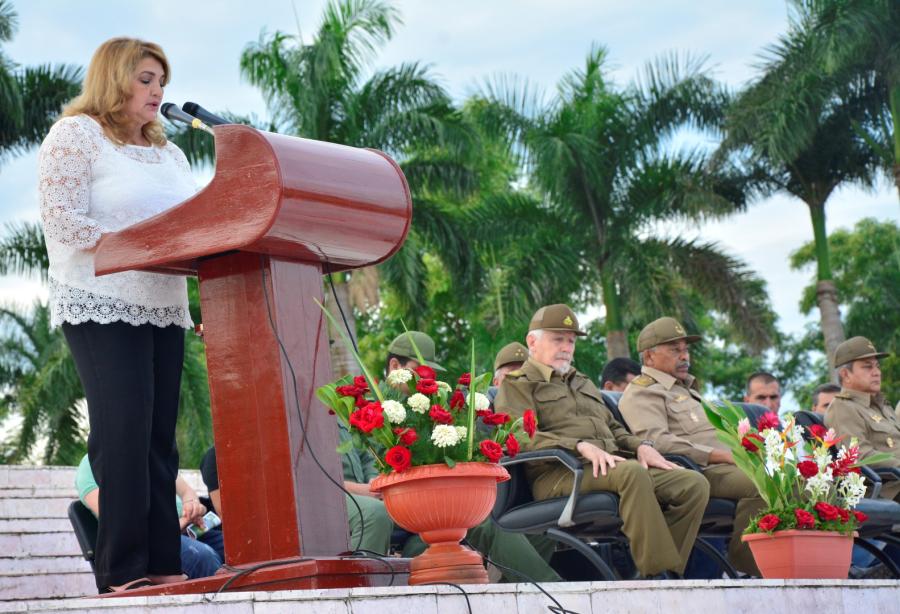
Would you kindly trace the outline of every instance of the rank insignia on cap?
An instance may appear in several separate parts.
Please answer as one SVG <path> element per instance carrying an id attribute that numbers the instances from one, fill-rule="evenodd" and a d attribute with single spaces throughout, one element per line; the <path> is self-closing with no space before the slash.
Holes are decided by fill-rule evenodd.
<path id="1" fill-rule="evenodd" d="M 573 325 L 573 321 L 570 316 L 566 316 L 562 323 L 566 325 L 566 326 L 570 326 Z"/>
<path id="2" fill-rule="evenodd" d="M 892 438 L 890 437 L 887 438 L 887 443 L 890 448 L 893 448 L 894 446 L 894 442 Z"/>
<path id="3" fill-rule="evenodd" d="M 685 330 L 684 329 L 680 324 L 676 323 L 675 326 L 676 333 L 680 335 L 684 335 L 685 334 Z"/>
<path id="4" fill-rule="evenodd" d="M 871 417 L 876 423 L 880 423 L 880 422 L 883 418 L 882 416 L 877 414 L 873 413 Z"/>

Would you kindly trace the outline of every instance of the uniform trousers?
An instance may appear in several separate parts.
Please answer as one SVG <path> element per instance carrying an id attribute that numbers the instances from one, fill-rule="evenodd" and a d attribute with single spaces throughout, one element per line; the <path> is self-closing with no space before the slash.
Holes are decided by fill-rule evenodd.
<path id="1" fill-rule="evenodd" d="M 345 495 L 350 531 L 350 548 L 356 550 L 365 550 L 386 555 L 390 547 L 390 542 L 394 525 L 386 510 L 384 503 L 375 497 Z M 359 506 L 355 505 L 354 500 Z"/>
<path id="2" fill-rule="evenodd" d="M 86 396 L 89 418 L 88 456 L 100 493 L 100 515 L 95 558 L 95 577 L 99 590 L 148 575 L 175 575 L 181 573 L 179 522 L 174 501 L 178 462 L 175 433 L 184 350 L 184 329 L 175 326 L 159 327 L 148 324 L 137 326 L 121 322 L 105 324 L 88 322 L 80 324 L 62 324 Z"/>
<path id="3" fill-rule="evenodd" d="M 757 488 L 741 469 L 732 464 L 713 464 L 706 467 L 703 472 L 710 485 L 710 496 L 736 500 L 734 527 L 728 546 L 728 558 L 734 567 L 744 573 L 757 577 L 761 576 L 748 545 L 741 540 L 743 532 L 749 524 L 752 517 L 758 514 L 765 507 L 765 502 L 760 498 Z"/>
<path id="4" fill-rule="evenodd" d="M 608 491 L 619 495 L 619 513 L 623 521 L 622 532 L 628 537 L 633 558 L 638 571 L 646 577 L 668 571 L 683 572 L 696 538 L 709 495 L 709 483 L 699 473 L 682 469 L 666 470 L 652 468 L 646 469 L 636 460 L 620 462 L 604 476 L 593 477 L 591 464 L 585 464 L 581 492 Z M 540 473 L 532 482 L 532 493 L 537 500 L 570 495 L 573 484 L 572 473 L 564 466 Z"/>

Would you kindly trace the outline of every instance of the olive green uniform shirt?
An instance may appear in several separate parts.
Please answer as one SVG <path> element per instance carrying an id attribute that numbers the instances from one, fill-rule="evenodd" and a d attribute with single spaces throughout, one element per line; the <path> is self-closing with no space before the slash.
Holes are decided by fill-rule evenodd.
<path id="1" fill-rule="evenodd" d="M 520 369 L 509 373 L 503 381 L 495 401 L 496 411 L 509 413 L 515 418 L 521 417 L 526 409 L 533 409 L 537 415 L 538 427 L 534 439 L 525 438 L 521 445 L 524 450 L 559 448 L 578 454 L 576 448 L 578 442 L 586 441 L 611 454 L 634 453 L 642 440 L 629 433 L 625 427 L 616 421 L 604 402 L 600 392 L 587 376 L 573 369 L 563 376 L 549 367 L 529 358 Z M 529 463 L 528 474 L 538 474 L 548 466 L 556 465 L 553 460 L 546 463 Z"/>
<path id="2" fill-rule="evenodd" d="M 696 380 L 690 374 L 684 382 L 662 371 L 644 366 L 641 374 L 627 386 L 619 402 L 619 409 L 630 430 L 641 439 L 653 440 L 655 448 L 662 454 L 676 454 L 685 456 L 703 466 L 708 465 L 710 453 L 715 449 L 728 450 L 727 446 L 717 439 L 715 427 L 708 420 L 701 404 L 702 398 L 696 387 Z"/>
<path id="3" fill-rule="evenodd" d="M 860 458 L 865 458 L 877 452 L 892 454 L 894 458 L 890 461 L 876 464 L 880 466 L 900 467 L 900 422 L 895 412 L 884 400 L 880 394 L 875 395 L 843 388 L 841 392 L 837 394 L 826 412 L 824 419 L 826 426 L 834 429 L 838 435 L 844 437 L 844 444 L 849 446 L 850 438 L 855 437 L 858 441 Z"/>

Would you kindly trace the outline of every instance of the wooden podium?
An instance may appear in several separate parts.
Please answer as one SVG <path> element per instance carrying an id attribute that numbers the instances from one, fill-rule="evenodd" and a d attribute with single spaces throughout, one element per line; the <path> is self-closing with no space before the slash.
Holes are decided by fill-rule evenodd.
<path id="1" fill-rule="evenodd" d="M 303 557 L 303 561 L 265 567 L 234 582 L 232 587 L 278 589 L 376 585 L 393 579 L 384 563 L 369 559 L 332 558 L 348 550 L 348 526 L 344 495 L 329 479 L 342 482 L 336 421 L 316 399 L 314 390 L 332 379 L 324 315 L 313 299 L 323 302 L 322 274 L 375 264 L 391 256 L 403 243 L 411 222 L 411 200 L 406 180 L 395 162 L 380 152 L 268 133 L 240 125 L 215 126 L 216 174 L 203 190 L 170 210 L 103 238 L 96 251 L 95 266 L 97 275 L 132 270 L 199 276 L 227 563 L 235 568 Z M 206 592 L 220 587 L 231 575 L 227 575 L 127 592 L 131 595 Z"/>

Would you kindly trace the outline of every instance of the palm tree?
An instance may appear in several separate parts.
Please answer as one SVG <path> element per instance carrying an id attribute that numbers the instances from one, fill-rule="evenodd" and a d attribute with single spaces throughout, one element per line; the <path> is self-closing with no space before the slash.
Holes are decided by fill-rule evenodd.
<path id="1" fill-rule="evenodd" d="M 802 16 L 808 16 L 820 42 L 820 62 L 810 63 L 806 72 L 824 69 L 840 84 L 851 84 L 862 79 L 872 82 L 875 98 L 868 121 L 861 126 L 868 129 L 871 135 L 868 142 L 881 159 L 885 170 L 892 175 L 896 188 L 900 194 L 900 97 L 900 4 L 894 0 L 794 0 L 795 10 Z"/>
<path id="2" fill-rule="evenodd" d="M 822 72 L 806 70 L 821 53 L 821 45 L 810 14 L 800 14 L 792 21 L 790 29 L 768 52 L 762 75 L 743 92 L 729 110 L 726 122 L 726 137 L 719 153 L 720 159 L 739 160 L 759 195 L 782 190 L 803 201 L 809 209 L 816 249 L 817 281 L 817 299 L 826 353 L 831 364 L 834 350 L 844 338 L 837 292 L 832 275 L 826 229 L 826 202 L 837 187 L 851 183 L 870 187 L 877 172 L 878 159 L 862 134 L 857 130 L 858 120 L 870 108 L 875 83 L 862 79 L 842 85 Z M 820 95 L 822 91 L 831 92 L 828 97 Z"/>
<path id="3" fill-rule="evenodd" d="M 279 132 L 346 145 L 381 149 L 397 157 L 406 149 L 417 144 L 443 142 L 449 135 L 445 121 L 453 112 L 448 94 L 432 78 L 427 68 L 417 63 L 409 63 L 375 72 L 365 79 L 365 73 L 378 48 L 390 40 L 401 21 L 398 11 L 380 0 L 334 0 L 326 6 L 321 24 L 312 42 L 304 43 L 300 38 L 280 32 L 262 35 L 258 42 L 248 45 L 241 56 L 241 72 L 248 81 L 261 89 Z M 334 294 L 344 310 L 351 336 L 356 334 L 355 318 L 350 308 L 350 296 L 371 298 L 378 279 L 373 271 L 334 275 Z M 355 370 L 354 360 L 341 342 L 332 345 L 332 366 L 338 375 Z M 429 215 L 424 201 L 416 201 L 414 225 Z M 416 242 L 412 237 L 395 265 L 410 264 L 409 254 Z M 326 303 L 340 321 L 334 301 L 328 295 Z"/>
<path id="4" fill-rule="evenodd" d="M 0 401 L 0 417 L 9 420 L 12 416 L 20 423 L 16 432 L 4 442 L 1 455 L 5 462 L 21 462 L 29 459 L 36 445 L 42 440 L 46 440 L 42 461 L 49 464 L 77 464 L 86 449 L 86 435 L 81 404 L 84 394 L 67 345 L 60 329 L 50 329 L 50 312 L 47 305 L 37 301 L 29 314 L 6 308 L 0 308 L 0 326 L 4 332 L 0 345 L 0 376 L 4 393 Z"/>
<path id="5" fill-rule="evenodd" d="M 739 263 L 719 253 L 714 247 L 678 240 L 645 239 L 654 224 L 679 219 L 697 219 L 730 213 L 743 204 L 741 186 L 723 174 L 711 175 L 706 170 L 706 156 L 698 151 L 665 153 L 666 138 L 685 126 L 708 128 L 719 123 L 726 96 L 706 75 L 700 63 L 667 58 L 646 67 L 645 80 L 618 91 L 605 78 L 606 49 L 596 46 L 589 54 L 584 68 L 562 78 L 557 97 L 547 105 L 526 87 L 503 82 L 486 87 L 483 125 L 501 127 L 520 148 L 532 183 L 546 196 L 545 208 L 566 223 L 558 247 L 583 254 L 588 266 L 584 271 L 585 283 L 599 288 L 606 313 L 608 357 L 629 356 L 626 319 L 654 319 L 666 311 L 689 316 L 670 292 L 675 286 L 689 288 L 703 296 L 714 298 L 719 309 L 726 313 L 755 351 L 769 345 L 771 325 L 764 299 L 752 294 L 760 286 Z M 715 268 L 715 275 L 701 274 Z"/>
<path id="6" fill-rule="evenodd" d="M 82 74 L 81 68 L 69 65 L 45 65 L 30 67 L 20 67 L 3 53 L 0 47 L 0 162 L 7 157 L 19 154 L 40 143 L 60 111 L 63 104 L 76 95 L 79 91 Z M 8 0 L 0 0 L 0 43 L 10 41 L 15 34 L 18 26 L 17 14 Z"/>

